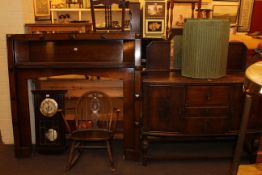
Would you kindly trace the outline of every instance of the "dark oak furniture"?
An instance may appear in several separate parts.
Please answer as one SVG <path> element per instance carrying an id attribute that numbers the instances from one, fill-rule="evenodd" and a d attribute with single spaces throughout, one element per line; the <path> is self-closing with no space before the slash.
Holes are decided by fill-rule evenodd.
<path id="1" fill-rule="evenodd" d="M 109 96 L 103 92 L 98 90 L 94 91 L 90 91 L 86 92 L 78 99 L 77 104 L 75 108 L 75 119 L 74 117 L 75 124 L 74 131 L 69 126 L 67 120 L 64 120 L 68 128 L 69 134 L 68 138 L 71 142 L 67 164 L 67 168 L 68 170 L 73 167 L 83 151 L 83 149 L 99 149 L 103 148 L 107 150 L 108 156 L 112 171 L 115 171 L 115 166 L 113 156 L 113 152 L 112 143 L 114 135 L 118 120 L 120 110 L 112 106 L 112 102 Z"/>
<path id="2" fill-rule="evenodd" d="M 150 136 L 184 136 L 188 135 L 197 136 L 237 136 L 242 109 L 242 98 L 243 72 L 246 52 L 245 47 L 241 44 L 234 43 L 230 45 L 228 64 L 228 74 L 223 78 L 215 80 L 199 80 L 181 77 L 178 71 L 170 69 L 170 42 L 165 40 L 152 41 L 146 48 L 145 70 L 142 70 L 140 54 L 141 44 L 141 40 L 129 33 L 108 33 L 76 34 L 21 34 L 7 36 L 8 52 L 8 66 L 9 72 L 13 129 L 14 127 L 15 153 L 16 157 L 27 157 L 31 155 L 32 149 L 28 95 L 28 80 L 37 80 L 41 77 L 46 77 L 71 74 L 86 75 L 111 78 L 123 81 L 123 139 L 124 155 L 126 159 L 138 159 L 140 154 L 140 127 L 144 127 L 142 131 L 144 152 L 145 154 L 148 146 L 147 141 Z M 256 114 L 250 117 L 248 132 L 254 137 L 248 141 L 253 154 L 256 146 L 257 134 L 262 125 L 262 120 Z M 158 63 L 161 57 L 161 64 Z M 143 118 L 144 123 L 140 122 Z"/>
<path id="3" fill-rule="evenodd" d="M 181 76 L 180 70 L 173 70 L 168 67 L 169 56 L 161 54 L 164 52 L 153 52 L 157 49 L 168 49 L 169 45 L 164 43 L 167 41 L 153 41 L 147 48 L 147 53 L 153 53 L 147 55 L 146 68 L 142 74 L 142 119 L 141 123 L 142 127 L 142 140 L 143 164 L 146 165 L 148 159 L 163 158 L 167 160 L 168 156 L 160 157 L 151 156 L 147 153 L 150 147 L 150 142 L 157 139 L 163 139 L 177 137 L 202 137 L 206 138 L 210 137 L 214 138 L 219 137 L 238 136 L 239 132 L 240 122 L 242 115 L 244 95 L 242 89 L 244 81 L 244 72 L 246 64 L 246 60 L 247 48 L 242 42 L 230 42 L 229 46 L 227 70 L 227 75 L 221 78 L 215 79 L 198 79 L 188 78 Z M 255 158 L 256 151 L 257 151 L 262 119 L 259 115 L 255 115 L 252 111 L 248 125 L 248 136 L 245 142 L 245 147 L 251 154 L 251 158 Z M 162 56 L 161 64 L 157 64 L 157 60 Z M 253 104 L 253 111 L 258 104 Z"/>
<path id="4" fill-rule="evenodd" d="M 147 151 L 149 147 L 149 143 L 148 139 L 152 136 L 166 137 L 171 136 L 210 136 L 229 135 L 236 134 L 239 126 L 239 121 L 241 116 L 242 106 L 242 97 L 243 73 L 232 73 L 222 78 L 210 80 L 206 79 L 194 79 L 183 77 L 178 73 L 172 72 L 174 73 L 156 73 L 158 74 L 148 73 L 143 78 L 143 139 L 142 143 L 143 151 L 143 163 L 146 164 L 147 156 Z"/>
<path id="5" fill-rule="evenodd" d="M 139 155 L 139 126 L 133 124 L 138 120 L 135 109 L 135 104 L 136 100 L 134 95 L 136 92 L 137 73 L 135 67 L 139 62 L 140 57 L 134 53 L 139 51 L 139 40 L 137 40 L 129 33 L 116 33 L 102 34 L 94 33 L 92 34 L 20 34 L 7 36 L 8 58 L 8 64 L 10 83 L 12 118 L 14 132 L 15 154 L 16 157 L 30 157 L 32 150 L 32 146 L 30 125 L 28 93 L 28 80 L 36 80 L 41 77 L 47 77 L 51 76 L 73 74 L 97 76 L 123 80 L 123 132 L 124 138 L 123 143 L 125 159 L 138 159 Z"/>
<path id="6" fill-rule="evenodd" d="M 125 14 L 126 4 L 125 0 L 90 0 L 91 15 L 92 17 L 93 31 L 95 32 L 98 30 L 119 30 L 123 32 L 125 27 L 124 25 L 125 21 Z M 117 24 L 114 24 L 112 13 L 112 6 L 115 5 L 119 5 L 117 6 L 121 7 L 121 25 Z M 96 15 L 97 15 L 95 11 L 97 10 L 100 9 L 104 10 L 104 18 L 105 26 L 101 27 L 98 27 L 96 24 Z"/>

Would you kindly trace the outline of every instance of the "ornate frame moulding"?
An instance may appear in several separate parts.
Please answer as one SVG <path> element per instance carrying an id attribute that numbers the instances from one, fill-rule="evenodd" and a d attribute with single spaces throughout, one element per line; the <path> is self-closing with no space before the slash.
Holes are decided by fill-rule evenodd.
<path id="1" fill-rule="evenodd" d="M 34 0 L 34 12 L 36 17 L 39 17 L 50 16 L 50 1 L 48 0 Z"/>
<path id="2" fill-rule="evenodd" d="M 229 20 L 231 24 L 237 24 L 239 11 L 239 6 L 238 4 L 230 5 L 224 5 L 226 4 L 220 5 L 221 4 L 217 5 L 213 5 L 213 9 L 212 18 L 221 19 L 227 19 Z"/>
<path id="3" fill-rule="evenodd" d="M 238 23 L 240 27 L 239 26 L 237 30 L 240 32 L 248 32 L 250 29 L 251 20 L 253 8 L 254 0 L 241 0 L 240 5 L 240 10 L 239 19 Z"/>

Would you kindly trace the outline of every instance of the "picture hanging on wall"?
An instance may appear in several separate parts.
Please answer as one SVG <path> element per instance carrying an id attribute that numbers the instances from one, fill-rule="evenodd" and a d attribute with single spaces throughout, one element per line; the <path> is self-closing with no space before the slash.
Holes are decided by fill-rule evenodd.
<path id="1" fill-rule="evenodd" d="M 160 19 L 147 19 L 146 22 L 146 34 L 163 34 L 164 32 L 164 20 Z"/>
<path id="2" fill-rule="evenodd" d="M 36 17 L 39 17 L 50 16 L 50 1 L 48 0 L 34 0 L 34 12 Z"/>
<path id="3" fill-rule="evenodd" d="M 54 1 L 55 0 L 51 1 L 51 8 L 58 9 L 62 8 L 66 8 L 67 7 L 66 2 L 66 0 L 56 0 Z"/>
<path id="4" fill-rule="evenodd" d="M 215 1 L 228 2 L 239 2 L 239 0 L 213 0 Z"/>
<path id="5" fill-rule="evenodd" d="M 148 38 L 165 38 L 165 28 L 166 8 L 166 1 L 162 0 L 145 0 L 143 4 L 143 37 Z"/>
<path id="6" fill-rule="evenodd" d="M 191 18 L 192 16 L 192 5 L 190 4 L 179 4 L 178 2 L 178 4 L 174 6 L 173 13 L 173 19 L 172 28 L 179 28 L 183 26 L 186 19 Z"/>
<path id="7" fill-rule="evenodd" d="M 240 26 L 237 30 L 240 32 L 249 32 L 251 23 L 252 14 L 254 2 L 254 0 L 241 0 L 240 7 L 239 21 L 238 24 Z"/>
<path id="8" fill-rule="evenodd" d="M 164 18 L 165 16 L 165 2 L 145 2 L 145 17 L 148 18 Z"/>
<path id="9" fill-rule="evenodd" d="M 239 9 L 239 5 L 214 5 L 213 8 L 213 13 L 212 18 L 217 19 L 227 19 L 229 20 L 231 24 L 237 24 L 238 15 Z"/>

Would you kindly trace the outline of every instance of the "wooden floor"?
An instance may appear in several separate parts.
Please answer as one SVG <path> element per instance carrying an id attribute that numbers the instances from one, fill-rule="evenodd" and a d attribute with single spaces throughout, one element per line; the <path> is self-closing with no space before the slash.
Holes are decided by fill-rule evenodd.
<path id="1" fill-rule="evenodd" d="M 74 167 L 69 171 L 65 171 L 67 152 L 56 155 L 45 155 L 34 152 L 30 158 L 18 159 L 14 157 L 13 145 L 0 145 L 0 174 L 3 175 L 108 175 L 112 174 L 109 167 L 105 150 L 86 150 L 83 155 Z M 210 160 L 199 160 L 195 159 L 191 160 L 161 161 L 149 161 L 147 166 L 142 165 L 141 161 L 132 161 L 124 160 L 123 157 L 122 142 L 119 141 L 114 144 L 114 149 L 116 164 L 116 171 L 113 175 L 227 175 L 231 161 L 226 159 Z M 156 154 L 161 154 L 170 155 L 174 153 L 179 155 L 183 154 L 185 155 L 212 154 L 217 155 L 226 154 L 230 154 L 232 151 L 230 143 L 215 143 L 195 143 L 169 144 L 153 144 L 149 153 Z M 262 175 L 262 164 L 250 164 L 244 160 L 241 165 L 239 170 L 238 175 Z"/>
<path id="2" fill-rule="evenodd" d="M 258 163 L 260 164 L 243 165 L 240 166 L 239 170 L 238 175 L 262 175 L 262 163 Z"/>

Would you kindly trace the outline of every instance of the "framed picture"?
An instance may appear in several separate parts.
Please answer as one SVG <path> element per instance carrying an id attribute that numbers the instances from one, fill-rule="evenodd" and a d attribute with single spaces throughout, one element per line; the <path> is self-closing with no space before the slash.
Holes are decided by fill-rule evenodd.
<path id="1" fill-rule="evenodd" d="M 184 23 L 187 18 L 191 18 L 192 16 L 192 5 L 190 4 L 178 3 L 178 4 L 174 6 L 174 10 L 172 10 L 176 13 L 173 13 L 173 19 L 172 28 L 181 28 L 184 24 Z"/>
<path id="2" fill-rule="evenodd" d="M 217 19 L 227 19 L 229 20 L 231 24 L 237 24 L 238 17 L 239 11 L 239 5 L 214 5 L 213 8 L 213 13 L 212 18 Z"/>
<path id="3" fill-rule="evenodd" d="M 143 4 L 143 37 L 148 38 L 165 38 L 165 33 L 166 35 L 165 28 L 166 8 L 166 1 L 162 0 L 145 0 Z"/>
<path id="4" fill-rule="evenodd" d="M 157 1 L 153 2 L 155 1 L 151 1 L 149 2 L 145 1 L 145 18 L 165 18 L 165 2 L 162 1 L 162 2 Z"/>
<path id="5" fill-rule="evenodd" d="M 254 0 L 241 0 L 240 7 L 240 11 L 238 25 L 241 26 L 237 28 L 237 31 L 240 32 L 249 32 L 251 23 L 252 14 L 253 10 Z"/>
<path id="6" fill-rule="evenodd" d="M 51 3 L 51 8 L 56 8 L 54 9 L 63 8 L 67 8 L 66 0 L 54 0 L 56 1 L 53 0 L 49 2 Z"/>
<path id="7" fill-rule="evenodd" d="M 34 0 L 34 9 L 35 17 L 41 17 L 50 16 L 50 1 L 48 0 Z"/>
<path id="8" fill-rule="evenodd" d="M 183 3 L 181 2 L 190 3 L 196 2 L 194 3 L 196 3 L 200 0 L 176 0 L 175 2 L 181 3 L 179 2 Z"/>
<path id="9" fill-rule="evenodd" d="M 239 0 L 215 0 L 213 1 L 226 2 L 239 2 Z"/>
<path id="10" fill-rule="evenodd" d="M 144 22 L 146 22 L 146 29 L 145 33 L 148 34 L 163 34 L 164 32 L 164 20 L 162 19 L 148 19 Z"/>

